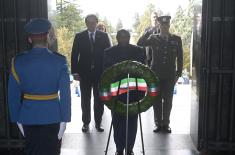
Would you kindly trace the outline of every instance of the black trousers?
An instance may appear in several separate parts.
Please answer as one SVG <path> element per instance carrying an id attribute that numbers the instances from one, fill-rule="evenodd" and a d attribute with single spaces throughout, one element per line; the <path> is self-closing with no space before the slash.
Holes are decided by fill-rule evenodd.
<path id="1" fill-rule="evenodd" d="M 98 80 L 92 80 L 81 78 L 80 81 L 81 99 L 82 117 L 82 119 L 83 123 L 88 125 L 90 123 L 91 119 L 91 91 L 93 87 L 94 105 L 94 118 L 96 125 L 100 125 L 102 120 L 102 116 L 104 111 L 104 105 L 101 101 L 99 97 L 98 82 Z"/>
<path id="2" fill-rule="evenodd" d="M 155 124 L 161 126 L 165 126 L 169 125 L 170 121 L 170 115 L 172 107 L 172 103 L 174 87 L 175 83 L 175 78 L 163 79 L 160 78 L 159 89 L 160 89 L 159 94 L 159 96 L 156 103 L 155 102 L 153 106 L 154 112 L 154 116 Z"/>
<path id="3" fill-rule="evenodd" d="M 60 153 L 61 144 L 61 140 L 58 140 L 58 134 L 60 126 L 59 123 L 55 123 L 57 124 L 41 125 L 23 125 L 24 132 L 26 141 L 25 155 L 59 155 Z"/>
<path id="4" fill-rule="evenodd" d="M 118 114 L 114 113 L 113 112 L 112 117 L 114 133 L 114 139 L 116 146 L 117 151 L 119 152 L 123 152 L 124 148 L 125 150 L 126 140 L 126 116 L 122 116 Z M 129 116 L 128 123 L 128 139 L 127 152 L 131 152 L 133 149 L 135 142 L 137 132 L 138 116 L 139 115 L 132 115 L 134 116 Z"/>

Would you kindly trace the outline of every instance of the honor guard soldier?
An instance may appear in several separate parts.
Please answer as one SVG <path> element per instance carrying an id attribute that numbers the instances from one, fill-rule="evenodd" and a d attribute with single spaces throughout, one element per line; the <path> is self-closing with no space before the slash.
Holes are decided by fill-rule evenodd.
<path id="1" fill-rule="evenodd" d="M 153 34 L 149 35 L 147 31 L 139 40 L 138 43 L 139 46 L 151 46 L 153 53 L 153 58 L 151 68 L 156 74 L 160 80 L 160 86 L 159 84 L 160 92 L 159 97 L 157 102 L 153 105 L 154 113 L 154 118 L 156 127 L 153 132 L 158 132 L 162 130 L 168 133 L 171 133 L 171 129 L 169 125 L 170 121 L 169 119 L 172 106 L 172 100 L 173 96 L 174 86 L 176 82 L 182 73 L 183 61 L 183 55 L 182 42 L 180 37 L 173 34 L 169 33 L 170 23 L 171 16 L 161 16 L 157 18 L 160 25 L 160 34 Z"/>
<path id="2" fill-rule="evenodd" d="M 47 19 L 37 18 L 26 24 L 25 29 L 28 34 L 28 40 L 32 45 L 32 49 L 16 56 L 12 59 L 11 72 L 9 76 L 8 91 L 8 100 L 11 122 L 17 123 L 26 141 L 25 153 L 28 155 L 60 155 L 60 149 L 61 139 L 65 130 L 66 122 L 70 122 L 71 118 L 71 105 L 70 82 L 67 63 L 65 57 L 48 49 L 48 33 L 51 27 L 51 23 Z"/>

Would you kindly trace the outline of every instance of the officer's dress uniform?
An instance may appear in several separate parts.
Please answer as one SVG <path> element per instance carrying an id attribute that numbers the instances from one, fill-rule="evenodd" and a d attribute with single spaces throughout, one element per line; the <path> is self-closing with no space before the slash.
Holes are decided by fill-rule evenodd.
<path id="1" fill-rule="evenodd" d="M 163 38 L 159 35 L 161 34 L 156 34 L 150 35 L 150 36 L 147 34 L 142 36 L 139 40 L 138 45 L 141 46 L 151 46 L 153 50 L 153 58 L 152 63 L 150 68 L 155 72 L 160 81 L 159 87 L 160 89 L 158 100 L 153 106 L 154 110 L 154 114 L 155 124 L 158 126 L 168 127 L 170 122 L 169 118 L 172 106 L 172 102 L 174 86 L 177 78 L 181 76 L 182 72 L 183 61 L 183 57 L 182 42 L 180 37 L 173 34 L 169 34 L 167 38 Z"/>
<path id="2" fill-rule="evenodd" d="M 11 121 L 23 124 L 24 134 L 26 141 L 26 146 L 25 153 L 31 155 L 58 155 L 60 152 L 60 142 L 58 138 L 58 134 L 60 127 L 60 122 L 69 122 L 71 119 L 71 106 L 70 81 L 68 71 L 68 66 L 65 57 L 57 53 L 52 52 L 47 48 L 32 48 L 32 49 L 16 56 L 16 57 L 12 59 L 11 72 L 9 76 L 8 89 L 8 101 Z"/>
<path id="3" fill-rule="evenodd" d="M 139 47 L 129 44 L 128 46 L 124 47 L 117 45 L 112 47 L 105 50 L 104 57 L 104 67 L 105 69 L 117 63 L 127 60 L 131 60 L 140 62 L 144 64 L 145 62 L 145 54 L 140 47 Z M 122 154 L 125 147 L 126 141 L 126 116 L 122 116 L 114 112 L 112 112 L 112 119 L 114 131 L 114 140 L 116 145 L 117 153 Z M 128 147 L 127 149 L 128 155 L 132 152 L 135 142 L 136 135 L 137 131 L 137 126 L 138 114 L 129 116 L 128 123 Z M 145 92 L 140 92 L 136 90 L 132 90 L 129 94 L 129 101 L 132 102 L 138 101 L 144 97 Z M 126 93 L 125 94 L 121 94 L 118 98 L 118 100 L 123 101 L 121 102 L 126 103 L 127 98 Z M 114 82 L 118 81 L 118 79 L 115 79 Z"/>

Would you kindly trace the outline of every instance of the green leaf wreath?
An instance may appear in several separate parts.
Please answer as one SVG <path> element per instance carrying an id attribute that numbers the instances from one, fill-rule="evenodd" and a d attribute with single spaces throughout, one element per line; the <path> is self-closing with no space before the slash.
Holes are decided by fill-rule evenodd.
<path id="1" fill-rule="evenodd" d="M 111 96 L 111 85 L 115 80 L 119 80 L 127 77 L 128 72 L 130 76 L 131 77 L 140 78 L 144 79 L 147 85 L 147 92 L 145 96 L 142 100 L 139 101 L 139 108 L 138 106 L 138 102 L 133 102 L 129 103 L 129 108 L 128 112 L 130 116 L 131 115 L 138 114 L 139 112 L 143 112 L 149 109 L 153 104 L 156 100 L 158 95 L 158 88 L 159 80 L 156 76 L 152 70 L 151 70 L 146 66 L 138 62 L 127 60 L 129 61 L 124 61 L 116 64 L 110 67 L 105 70 L 101 77 L 99 88 L 100 93 L 100 97 L 102 101 L 109 109 L 118 113 L 122 115 L 126 115 L 127 106 L 128 105 L 118 100 L 116 100 L 116 96 Z"/>

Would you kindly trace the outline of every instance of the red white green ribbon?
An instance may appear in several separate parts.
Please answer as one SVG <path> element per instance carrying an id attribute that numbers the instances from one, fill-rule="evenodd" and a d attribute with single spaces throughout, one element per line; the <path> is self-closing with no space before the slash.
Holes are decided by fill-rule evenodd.
<path id="1" fill-rule="evenodd" d="M 104 90 L 100 92 L 100 99 L 103 101 L 107 101 L 111 99 L 111 97 L 109 91 L 105 90 Z"/>
<path id="2" fill-rule="evenodd" d="M 158 94 L 158 89 L 155 84 L 150 84 L 149 88 L 147 90 L 147 85 L 144 79 L 137 79 L 137 83 L 138 81 L 137 85 L 136 86 L 136 79 L 134 78 L 129 78 L 129 90 L 133 90 L 144 91 L 144 92 L 148 91 L 149 95 L 152 96 L 157 96 Z M 112 96 L 116 96 L 118 91 L 119 81 L 118 82 L 112 83 L 111 86 L 111 92 L 110 92 L 106 89 L 102 90 L 100 93 L 100 97 L 102 101 L 106 101 L 110 100 Z M 127 78 L 122 80 L 121 81 L 119 92 L 119 95 L 127 92 Z M 137 86 L 138 85 L 138 88 L 137 90 Z"/>
<path id="3" fill-rule="evenodd" d="M 155 84 L 150 84 L 149 89 L 148 87 L 148 91 L 150 95 L 151 96 L 157 96 L 158 94 L 158 89 Z"/>
<path id="4" fill-rule="evenodd" d="M 144 79 L 137 79 L 137 86 L 136 83 L 136 79 L 134 78 L 129 78 L 129 90 L 147 91 L 147 85 Z M 127 78 L 123 79 L 122 78 L 119 91 L 119 95 L 127 92 Z M 111 86 L 111 96 L 116 96 L 118 91 L 119 80 L 118 82 L 112 83 Z M 138 84 L 138 89 L 137 87 Z"/>

